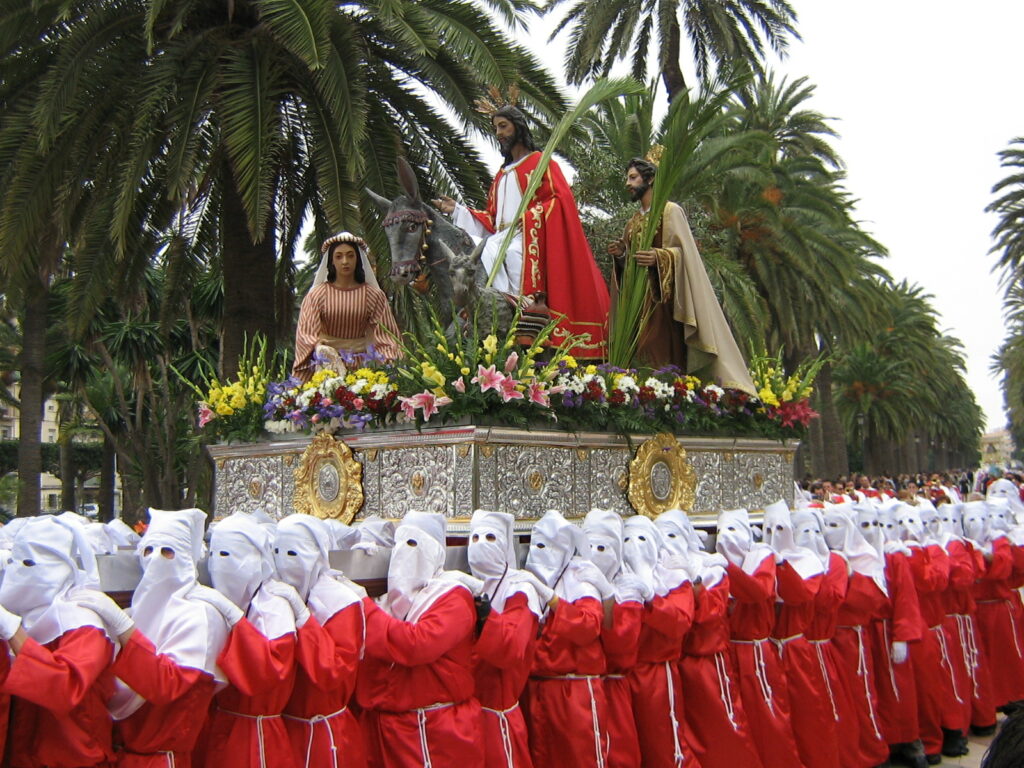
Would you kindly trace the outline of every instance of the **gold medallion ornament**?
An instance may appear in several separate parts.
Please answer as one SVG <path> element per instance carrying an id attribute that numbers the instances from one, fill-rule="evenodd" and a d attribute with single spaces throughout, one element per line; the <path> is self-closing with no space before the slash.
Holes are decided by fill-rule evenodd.
<path id="1" fill-rule="evenodd" d="M 337 519 L 347 524 L 351 522 L 364 500 L 362 485 L 362 466 L 354 457 L 350 448 L 343 442 L 335 439 L 329 434 L 323 432 L 316 435 L 303 453 L 299 464 L 294 471 L 295 488 L 294 495 L 294 507 L 296 512 L 308 514 L 325 519 Z"/>
<path id="2" fill-rule="evenodd" d="M 636 512 L 653 518 L 665 511 L 676 508 L 686 511 L 692 511 L 696 500 L 697 474 L 687 460 L 685 450 L 671 433 L 660 433 L 643 443 L 639 448 L 629 466 L 628 499 Z"/>

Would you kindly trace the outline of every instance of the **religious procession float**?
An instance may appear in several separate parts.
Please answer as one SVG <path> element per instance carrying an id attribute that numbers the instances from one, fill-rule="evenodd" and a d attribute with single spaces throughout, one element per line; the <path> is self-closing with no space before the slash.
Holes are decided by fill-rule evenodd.
<path id="1" fill-rule="evenodd" d="M 539 151 L 518 108 L 489 104 L 493 123 L 506 162 L 491 186 L 486 210 L 473 210 L 449 198 L 423 200 L 413 170 L 401 160 L 397 171 L 403 193 L 391 201 L 372 192 L 391 251 L 389 285 L 410 287 L 430 299 L 417 331 L 399 329 L 364 239 L 344 232 L 323 242 L 318 273 L 301 306 L 291 371 L 270 363 L 265 345 L 252 344 L 237 376 L 197 390 L 199 417 L 215 467 L 214 515 L 257 509 L 276 519 L 297 511 L 349 522 L 372 515 L 396 519 L 413 510 L 443 512 L 457 531 L 477 507 L 509 512 L 525 525 L 552 507 L 579 518 L 594 506 L 650 516 L 677 507 L 709 520 L 724 508 L 760 509 L 778 499 L 793 501 L 792 463 L 798 440 L 814 414 L 809 404 L 816 363 L 785 375 L 780 355 L 741 356 L 709 282 L 684 212 L 657 192 L 655 174 L 678 173 L 655 152 L 630 164 L 626 183 L 640 210 L 610 251 L 615 255 L 611 297 L 583 232 L 571 190 L 549 150 Z"/>

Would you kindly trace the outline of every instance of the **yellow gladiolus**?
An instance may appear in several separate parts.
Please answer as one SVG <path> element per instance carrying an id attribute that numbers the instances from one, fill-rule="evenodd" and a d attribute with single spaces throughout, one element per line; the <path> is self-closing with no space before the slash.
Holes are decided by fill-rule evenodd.
<path id="1" fill-rule="evenodd" d="M 488 354 L 493 355 L 497 353 L 497 337 L 493 334 L 491 334 L 486 337 L 482 343 L 483 348 Z"/>

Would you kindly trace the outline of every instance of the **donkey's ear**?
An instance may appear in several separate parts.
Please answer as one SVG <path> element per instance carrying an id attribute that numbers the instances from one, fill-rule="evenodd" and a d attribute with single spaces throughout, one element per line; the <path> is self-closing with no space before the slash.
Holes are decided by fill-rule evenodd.
<path id="1" fill-rule="evenodd" d="M 479 244 L 477 244 L 474 250 L 471 255 L 471 261 L 476 262 L 481 261 L 484 250 L 487 241 L 486 238 L 481 240 Z"/>
<path id="2" fill-rule="evenodd" d="M 390 209 L 392 204 L 391 201 L 375 192 L 368 187 L 364 187 L 364 191 L 382 212 L 386 214 Z"/>
<path id="3" fill-rule="evenodd" d="M 397 158 L 397 166 L 398 178 L 403 189 L 407 197 L 412 201 L 420 201 L 420 195 L 417 178 L 412 167 L 404 157 Z"/>

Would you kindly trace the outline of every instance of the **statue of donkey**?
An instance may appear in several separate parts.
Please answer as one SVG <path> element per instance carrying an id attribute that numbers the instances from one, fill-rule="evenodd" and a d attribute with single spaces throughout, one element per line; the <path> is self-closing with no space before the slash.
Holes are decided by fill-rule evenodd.
<path id="1" fill-rule="evenodd" d="M 421 286 L 424 293 L 432 284 L 437 290 L 437 313 L 443 327 L 448 328 L 453 323 L 452 306 L 461 316 L 479 306 L 481 322 L 487 322 L 496 312 L 498 333 L 507 333 L 515 314 L 513 302 L 503 293 L 485 286 L 487 275 L 479 267 L 483 247 L 475 247 L 472 238 L 463 230 L 453 224 L 421 198 L 418 183 L 412 168 L 404 158 L 398 158 L 398 176 L 403 193 L 391 201 L 369 189 L 364 190 L 384 213 L 383 225 L 391 248 L 392 264 L 389 276 L 395 284 Z"/>

